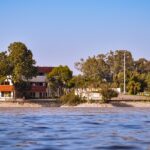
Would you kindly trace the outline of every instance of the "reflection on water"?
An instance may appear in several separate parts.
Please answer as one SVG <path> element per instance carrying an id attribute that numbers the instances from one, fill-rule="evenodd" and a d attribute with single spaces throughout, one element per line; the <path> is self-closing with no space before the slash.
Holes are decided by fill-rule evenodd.
<path id="1" fill-rule="evenodd" d="M 150 149 L 150 113 L 149 109 L 133 108 L 114 108 L 116 109 L 108 108 L 45 108 L 0 108 L 0 149 L 3 150 L 77 150 L 75 149 L 84 150 L 115 149 L 113 150 L 122 149 L 136 149 L 134 150 Z"/>

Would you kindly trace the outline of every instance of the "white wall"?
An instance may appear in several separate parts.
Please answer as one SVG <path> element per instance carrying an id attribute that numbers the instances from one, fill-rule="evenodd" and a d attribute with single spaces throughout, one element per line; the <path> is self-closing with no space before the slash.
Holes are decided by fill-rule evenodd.
<path id="1" fill-rule="evenodd" d="M 37 77 L 34 77 L 28 81 L 32 82 L 46 82 L 46 76 L 35 76 Z"/>
<path id="2" fill-rule="evenodd" d="M 87 89 L 75 89 L 75 95 L 77 95 L 81 97 L 82 98 L 84 98 L 88 100 L 101 100 L 102 99 L 102 95 L 98 92 L 95 92 L 91 90 Z"/>

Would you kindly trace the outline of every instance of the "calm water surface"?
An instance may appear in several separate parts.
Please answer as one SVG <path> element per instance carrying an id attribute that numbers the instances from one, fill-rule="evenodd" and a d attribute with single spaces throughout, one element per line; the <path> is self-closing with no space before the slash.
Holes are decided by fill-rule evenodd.
<path id="1" fill-rule="evenodd" d="M 113 149 L 115 150 L 120 149 L 150 150 L 150 109 L 132 108 L 107 108 L 103 109 L 97 108 L 0 108 L 0 150 L 86 150 Z"/>

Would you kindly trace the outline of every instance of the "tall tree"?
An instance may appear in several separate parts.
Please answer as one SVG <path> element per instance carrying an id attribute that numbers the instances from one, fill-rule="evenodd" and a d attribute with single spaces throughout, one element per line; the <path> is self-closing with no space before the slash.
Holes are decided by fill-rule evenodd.
<path id="1" fill-rule="evenodd" d="M 115 52 L 111 51 L 107 54 L 107 62 L 110 67 L 111 72 L 115 77 L 118 73 L 123 72 L 124 60 L 124 54 L 125 52 L 126 66 L 126 70 L 128 70 L 132 71 L 134 68 L 134 60 L 133 60 L 131 52 L 130 52 L 126 50 L 116 50 Z"/>
<path id="2" fill-rule="evenodd" d="M 110 71 L 112 76 L 112 86 L 117 87 L 121 87 L 119 88 L 123 89 L 124 79 L 124 72 L 123 74 L 124 68 L 124 55 L 125 53 L 126 67 L 126 78 L 127 78 L 126 82 L 127 84 L 129 77 L 128 79 L 130 72 L 132 72 L 134 69 L 134 60 L 132 56 L 131 52 L 130 52 L 126 50 L 117 50 L 115 51 L 110 51 L 107 55 L 107 62 L 110 67 Z"/>
<path id="3" fill-rule="evenodd" d="M 12 79 L 14 83 L 18 82 L 23 80 L 23 78 L 27 80 L 31 78 L 36 75 L 36 70 L 35 66 L 34 66 L 36 62 L 35 61 L 33 58 L 33 56 L 31 50 L 28 49 L 25 44 L 24 44 L 20 42 L 15 42 L 11 44 L 10 45 L 8 48 L 9 55 L 9 59 L 11 63 L 12 69 Z"/>
<path id="4" fill-rule="evenodd" d="M 37 72 L 36 70 L 36 67 L 34 66 L 36 62 L 35 61 L 33 58 L 33 56 L 31 50 L 28 49 L 24 43 L 18 42 L 13 42 L 15 43 L 11 43 L 8 48 L 8 58 L 11 64 L 11 78 L 13 83 L 15 87 L 15 91 L 17 88 L 17 90 L 22 89 L 21 87 L 25 85 L 23 82 L 29 80 L 27 79 L 31 79 L 34 75 L 35 77 Z M 16 96 L 18 96 L 17 93 Z"/>

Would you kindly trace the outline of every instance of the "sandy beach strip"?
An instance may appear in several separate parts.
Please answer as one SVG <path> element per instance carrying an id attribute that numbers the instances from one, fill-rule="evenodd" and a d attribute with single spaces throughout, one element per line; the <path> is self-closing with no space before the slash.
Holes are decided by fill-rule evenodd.
<path id="1" fill-rule="evenodd" d="M 33 103 L 26 103 L 12 102 L 0 102 L 0 107 L 42 107 L 42 105 Z"/>
<path id="2" fill-rule="evenodd" d="M 134 101 L 136 102 L 128 101 L 121 101 L 123 102 L 115 101 L 117 102 L 103 103 L 105 104 L 97 103 L 83 103 L 76 106 L 71 106 L 63 105 L 61 106 L 60 104 L 56 103 L 52 102 L 54 103 L 35 102 L 37 103 L 31 102 L 0 102 L 0 107 L 96 107 L 105 108 L 120 107 L 145 107 L 150 108 L 150 101 L 142 101 L 138 102 Z"/>
<path id="3" fill-rule="evenodd" d="M 137 107 L 146 108 L 150 108 L 150 102 L 114 102 L 116 103 L 112 102 L 114 103 L 99 104 L 101 103 L 83 103 L 76 106 L 68 106 L 64 105 L 60 107 L 91 107 L 106 108 L 121 107 Z"/>
<path id="4" fill-rule="evenodd" d="M 0 107 L 59 107 L 60 105 L 60 103 L 53 101 L 45 101 L 47 100 L 43 101 L 39 101 L 35 100 L 31 101 L 32 100 L 28 101 L 30 100 L 26 101 L 27 100 L 23 101 L 1 101 L 0 103 Z"/>

